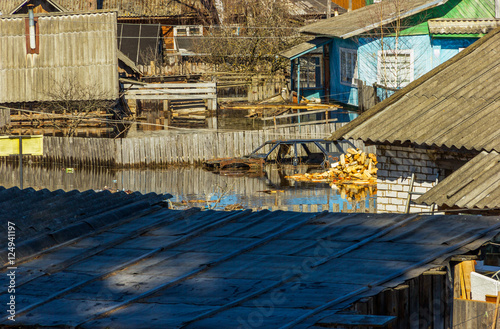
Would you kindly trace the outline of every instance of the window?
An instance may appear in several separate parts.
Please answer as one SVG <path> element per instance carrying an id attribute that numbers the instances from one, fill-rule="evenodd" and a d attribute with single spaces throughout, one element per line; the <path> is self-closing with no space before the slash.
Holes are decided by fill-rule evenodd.
<path id="1" fill-rule="evenodd" d="M 203 34 L 203 27 L 201 26 L 175 26 L 174 29 L 174 36 L 202 36 Z"/>
<path id="2" fill-rule="evenodd" d="M 357 79 L 357 51 L 354 49 L 340 48 L 340 68 L 341 70 L 340 74 L 341 84 L 350 86 L 355 85 L 355 79 Z"/>
<path id="3" fill-rule="evenodd" d="M 396 51 L 392 50 L 378 52 L 378 69 L 377 80 L 380 85 L 392 88 L 401 88 L 413 81 L 414 73 L 413 50 L 400 50 Z"/>
<path id="4" fill-rule="evenodd" d="M 322 60 L 321 56 L 306 56 L 300 58 L 300 84 L 301 88 L 321 88 L 323 84 L 322 81 Z"/>

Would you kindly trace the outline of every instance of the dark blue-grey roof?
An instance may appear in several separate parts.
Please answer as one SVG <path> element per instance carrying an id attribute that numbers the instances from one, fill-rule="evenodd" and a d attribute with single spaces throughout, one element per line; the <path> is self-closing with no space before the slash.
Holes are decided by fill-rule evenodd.
<path id="1" fill-rule="evenodd" d="M 477 248 L 499 231 L 500 217 L 399 215 L 395 214 L 365 214 L 270 212 L 236 211 L 232 212 L 204 211 L 195 208 L 184 211 L 162 209 L 140 217 L 120 223 L 92 235 L 77 239 L 17 264 L 16 325 L 38 325 L 47 326 L 66 325 L 84 328 L 234 328 L 248 321 L 259 321 L 262 328 L 309 326 L 325 318 L 335 322 L 335 311 L 342 310 L 361 297 L 374 295 L 387 287 L 392 287 L 444 262 L 447 257 Z M 2 323 L 11 323 L 3 317 Z"/>
<path id="2" fill-rule="evenodd" d="M 107 225 L 126 220 L 138 215 L 143 211 L 150 211 L 152 205 L 171 197 L 171 195 L 160 195 L 153 193 L 143 195 L 137 192 L 130 194 L 123 192 L 112 193 L 108 191 L 96 192 L 92 190 L 81 192 L 75 190 L 67 192 L 60 190 L 50 191 L 46 189 L 36 191 L 32 188 L 21 190 L 16 187 L 6 189 L 0 186 L 0 222 L 5 223 L 9 221 L 15 223 L 16 229 L 16 245 L 19 247 L 16 252 L 17 258 L 57 245 L 84 234 L 92 233 Z M 7 248 L 8 240 L 7 234 L 1 234 L 0 239 L 0 248 Z M 7 260 L 7 253 L 0 253 L 0 260 L 3 265 Z"/>

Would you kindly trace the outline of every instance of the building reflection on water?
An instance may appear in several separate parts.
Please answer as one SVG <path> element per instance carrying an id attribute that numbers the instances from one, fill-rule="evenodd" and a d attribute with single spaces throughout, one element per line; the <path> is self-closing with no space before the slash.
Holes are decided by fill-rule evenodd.
<path id="1" fill-rule="evenodd" d="M 118 170 L 102 167 L 82 167 L 68 168 L 60 166 L 50 166 L 25 165 L 23 172 L 23 188 L 31 187 L 35 189 L 64 190 L 118 190 L 137 191 L 143 193 L 169 193 L 173 195 L 172 204 L 178 207 L 196 206 L 223 209 L 228 206 L 256 209 L 276 209 L 300 211 L 342 211 L 375 212 L 376 186 L 337 185 L 332 187 L 326 183 L 313 183 L 295 182 L 284 177 L 299 172 L 306 172 L 312 168 L 297 166 L 279 167 L 275 165 L 266 166 L 264 172 L 247 174 L 235 172 L 213 173 L 198 167 L 173 167 L 166 169 L 124 169 Z M 19 186 L 19 166 L 14 163 L 0 163 L 0 186 L 8 187 Z"/>

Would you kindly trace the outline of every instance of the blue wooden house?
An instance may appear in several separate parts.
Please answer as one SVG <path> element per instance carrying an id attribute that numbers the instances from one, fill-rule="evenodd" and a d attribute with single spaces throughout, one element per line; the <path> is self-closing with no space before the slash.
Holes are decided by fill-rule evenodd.
<path id="1" fill-rule="evenodd" d="M 374 101 L 380 101 L 455 55 L 499 24 L 500 9 L 495 7 L 495 0 L 382 0 L 381 2 L 303 27 L 300 32 L 316 37 L 312 40 L 298 45 L 280 54 L 291 60 L 291 89 L 297 93 L 298 98 L 319 99 L 324 103 L 337 102 L 358 106 L 363 99 L 360 90 L 370 90 Z"/>

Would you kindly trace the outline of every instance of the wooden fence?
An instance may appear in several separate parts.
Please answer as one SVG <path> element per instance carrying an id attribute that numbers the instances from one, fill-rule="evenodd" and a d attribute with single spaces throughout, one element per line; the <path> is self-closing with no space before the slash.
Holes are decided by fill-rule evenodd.
<path id="1" fill-rule="evenodd" d="M 242 156 L 250 153 L 265 141 L 275 139 L 308 138 L 324 138 L 346 123 L 330 123 L 330 124 L 283 128 L 272 130 L 244 131 L 234 132 L 201 132 L 194 130 L 188 133 L 173 133 L 158 137 L 144 137 L 117 139 L 91 138 L 51 137 L 44 137 L 44 156 L 25 157 L 35 162 L 54 163 L 61 163 L 71 165 L 107 166 L 120 168 L 139 167 L 163 167 L 173 164 L 198 164 L 205 160 L 216 158 Z M 366 148 L 362 141 L 352 141 L 358 148 L 374 153 L 374 146 Z M 3 161 L 8 158 L 3 157 Z"/>

